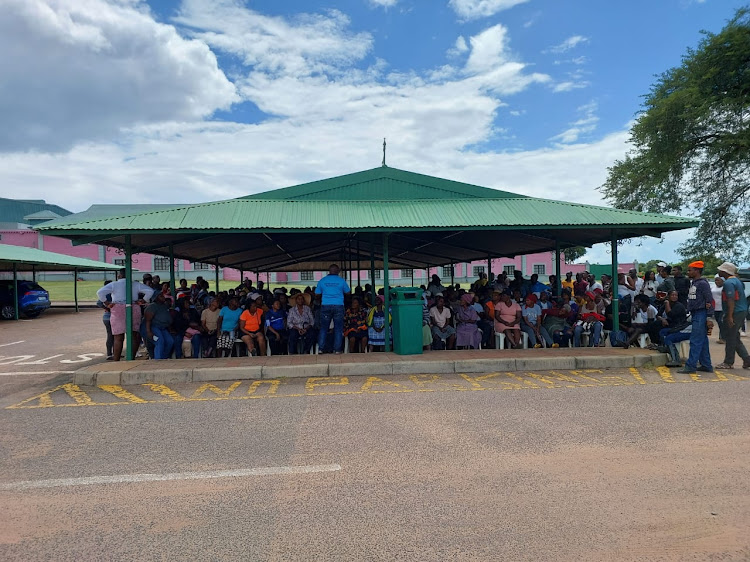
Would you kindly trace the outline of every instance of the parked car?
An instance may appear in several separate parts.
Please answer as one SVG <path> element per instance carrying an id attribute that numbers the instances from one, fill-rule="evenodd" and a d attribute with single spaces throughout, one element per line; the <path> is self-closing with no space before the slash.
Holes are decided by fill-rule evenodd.
<path id="1" fill-rule="evenodd" d="M 19 312 L 29 318 L 35 318 L 51 306 L 48 292 L 35 282 L 18 280 L 18 296 Z M 13 297 L 14 284 L 12 280 L 0 280 L 0 316 L 4 319 L 14 319 L 15 315 Z"/>

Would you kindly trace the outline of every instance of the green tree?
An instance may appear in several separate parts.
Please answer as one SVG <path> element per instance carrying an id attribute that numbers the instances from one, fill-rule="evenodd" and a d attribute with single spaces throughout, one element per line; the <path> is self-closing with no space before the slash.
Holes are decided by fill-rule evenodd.
<path id="1" fill-rule="evenodd" d="M 564 249 L 565 263 L 574 263 L 585 255 L 587 251 L 587 248 L 583 246 L 577 246 L 568 248 Z"/>
<path id="2" fill-rule="evenodd" d="M 617 207 L 641 211 L 686 213 L 700 218 L 700 225 L 694 237 L 679 247 L 682 255 L 721 255 L 741 262 L 750 258 L 750 9 L 745 7 L 717 34 L 706 32 L 696 49 L 688 49 L 681 65 L 662 74 L 645 97 L 644 106 L 631 130 L 632 151 L 610 168 L 607 181 L 601 188 L 607 199 Z"/>

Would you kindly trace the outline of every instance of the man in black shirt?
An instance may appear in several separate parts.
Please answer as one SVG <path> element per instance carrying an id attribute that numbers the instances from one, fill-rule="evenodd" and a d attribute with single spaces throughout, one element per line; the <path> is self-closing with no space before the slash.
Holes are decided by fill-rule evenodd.
<path id="1" fill-rule="evenodd" d="M 675 265 L 672 270 L 674 286 L 678 294 L 678 298 L 679 302 L 686 306 L 691 283 L 689 279 L 684 275 L 683 275 L 681 266 Z"/>

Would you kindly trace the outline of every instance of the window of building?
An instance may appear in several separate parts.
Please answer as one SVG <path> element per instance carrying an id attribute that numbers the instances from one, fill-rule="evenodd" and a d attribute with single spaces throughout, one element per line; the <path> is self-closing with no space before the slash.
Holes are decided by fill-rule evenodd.
<path id="1" fill-rule="evenodd" d="M 401 278 L 410 278 L 414 275 L 414 270 L 412 269 L 402 269 L 401 272 Z"/>
<path id="2" fill-rule="evenodd" d="M 165 271 L 169 270 L 169 258 L 155 257 L 154 260 L 154 271 Z"/>
<path id="3" fill-rule="evenodd" d="M 303 281 L 314 281 L 314 272 L 312 271 L 302 271 L 300 274 L 300 280 Z"/>
<path id="4" fill-rule="evenodd" d="M 442 269 L 442 277 L 451 277 L 453 274 L 453 267 L 451 266 L 443 266 Z"/>
<path id="5" fill-rule="evenodd" d="M 126 260 L 124 259 L 114 259 L 114 265 L 125 267 L 125 264 Z"/>
<path id="6" fill-rule="evenodd" d="M 479 277 L 481 273 L 482 274 L 485 273 L 485 266 L 473 266 L 473 276 L 475 277 Z"/>
<path id="7" fill-rule="evenodd" d="M 544 264 L 534 264 L 533 267 L 533 274 L 541 275 L 545 275 L 546 273 L 546 269 Z"/>
<path id="8" fill-rule="evenodd" d="M 503 268 L 504 273 L 509 276 L 513 276 L 516 266 L 514 265 L 505 265 Z"/>
<path id="9" fill-rule="evenodd" d="M 375 270 L 375 279 L 381 279 L 382 277 L 382 270 Z"/>
<path id="10" fill-rule="evenodd" d="M 206 263 L 201 263 L 197 262 L 193 264 L 194 270 L 207 270 L 211 269 L 211 265 Z"/>

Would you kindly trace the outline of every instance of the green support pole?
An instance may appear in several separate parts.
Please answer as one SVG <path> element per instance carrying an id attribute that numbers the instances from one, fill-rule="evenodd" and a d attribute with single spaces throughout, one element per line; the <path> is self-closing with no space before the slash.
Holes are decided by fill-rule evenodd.
<path id="1" fill-rule="evenodd" d="M 487 273 L 488 283 L 489 281 L 489 277 L 492 272 L 492 260 L 491 256 L 488 256 L 487 260 L 488 270 L 487 268 Z"/>
<path id="2" fill-rule="evenodd" d="M 244 281 L 244 269 L 242 265 L 240 268 L 240 285 L 242 285 Z"/>
<path id="3" fill-rule="evenodd" d="M 370 257 L 371 261 L 370 268 L 371 290 L 371 304 L 374 306 L 376 302 L 377 294 L 375 283 L 375 276 L 374 247 L 374 243 L 371 247 L 371 253 Z"/>
<path id="4" fill-rule="evenodd" d="M 389 308 L 390 303 L 389 270 L 389 262 L 388 264 L 389 254 L 388 241 L 389 234 L 385 233 L 383 236 L 383 266 L 384 288 L 384 312 L 385 316 L 384 335 L 385 341 L 384 352 L 391 352 L 390 337 Z"/>
<path id="5" fill-rule="evenodd" d="M 615 231 L 612 229 L 611 234 L 612 238 L 611 242 L 612 262 L 612 303 L 613 325 L 613 330 L 615 331 L 619 330 L 619 305 L 618 282 L 618 266 L 617 243 L 617 237 Z"/>
<path id="6" fill-rule="evenodd" d="M 555 244 L 555 263 L 556 279 L 556 283 L 555 290 L 558 297 L 561 296 L 561 267 L 560 269 L 561 252 L 560 245 L 558 240 L 556 240 Z"/>
<path id="7" fill-rule="evenodd" d="M 215 292 L 218 297 L 219 291 L 219 262 L 217 258 L 215 265 Z"/>
<path id="8" fill-rule="evenodd" d="M 413 288 L 414 286 L 414 270 L 412 267 L 411 274 L 411 284 Z"/>
<path id="9" fill-rule="evenodd" d="M 126 349 L 125 360 L 131 360 L 134 358 L 133 341 L 133 318 L 132 279 L 132 251 L 131 236 L 126 234 L 125 243 L 125 267 L 126 271 L 125 275 L 126 283 Z"/>
<path id="10" fill-rule="evenodd" d="M 77 313 L 79 312 L 78 293 L 77 269 L 74 269 L 74 292 L 75 312 Z"/>
<path id="11" fill-rule="evenodd" d="M 174 304 L 176 305 L 176 281 L 175 276 L 174 257 L 174 253 L 173 244 L 169 244 L 169 256 L 170 278 L 170 289 Z"/>
<path id="12" fill-rule="evenodd" d="M 361 262 L 360 247 L 360 243 L 358 239 L 357 242 L 357 286 L 361 288 Z"/>
<path id="13" fill-rule="evenodd" d="M 450 264 L 451 272 L 451 285 L 453 286 L 455 285 L 454 278 L 454 264 L 452 263 Z"/>
<path id="14" fill-rule="evenodd" d="M 36 276 L 36 272 L 35 267 L 36 266 L 32 265 L 32 279 L 35 284 L 37 279 Z"/>
<path id="15" fill-rule="evenodd" d="M 14 287 L 13 291 L 14 309 L 14 316 L 15 320 L 19 320 L 19 312 L 18 289 L 17 264 L 14 262 L 13 269 L 13 279 Z"/>

